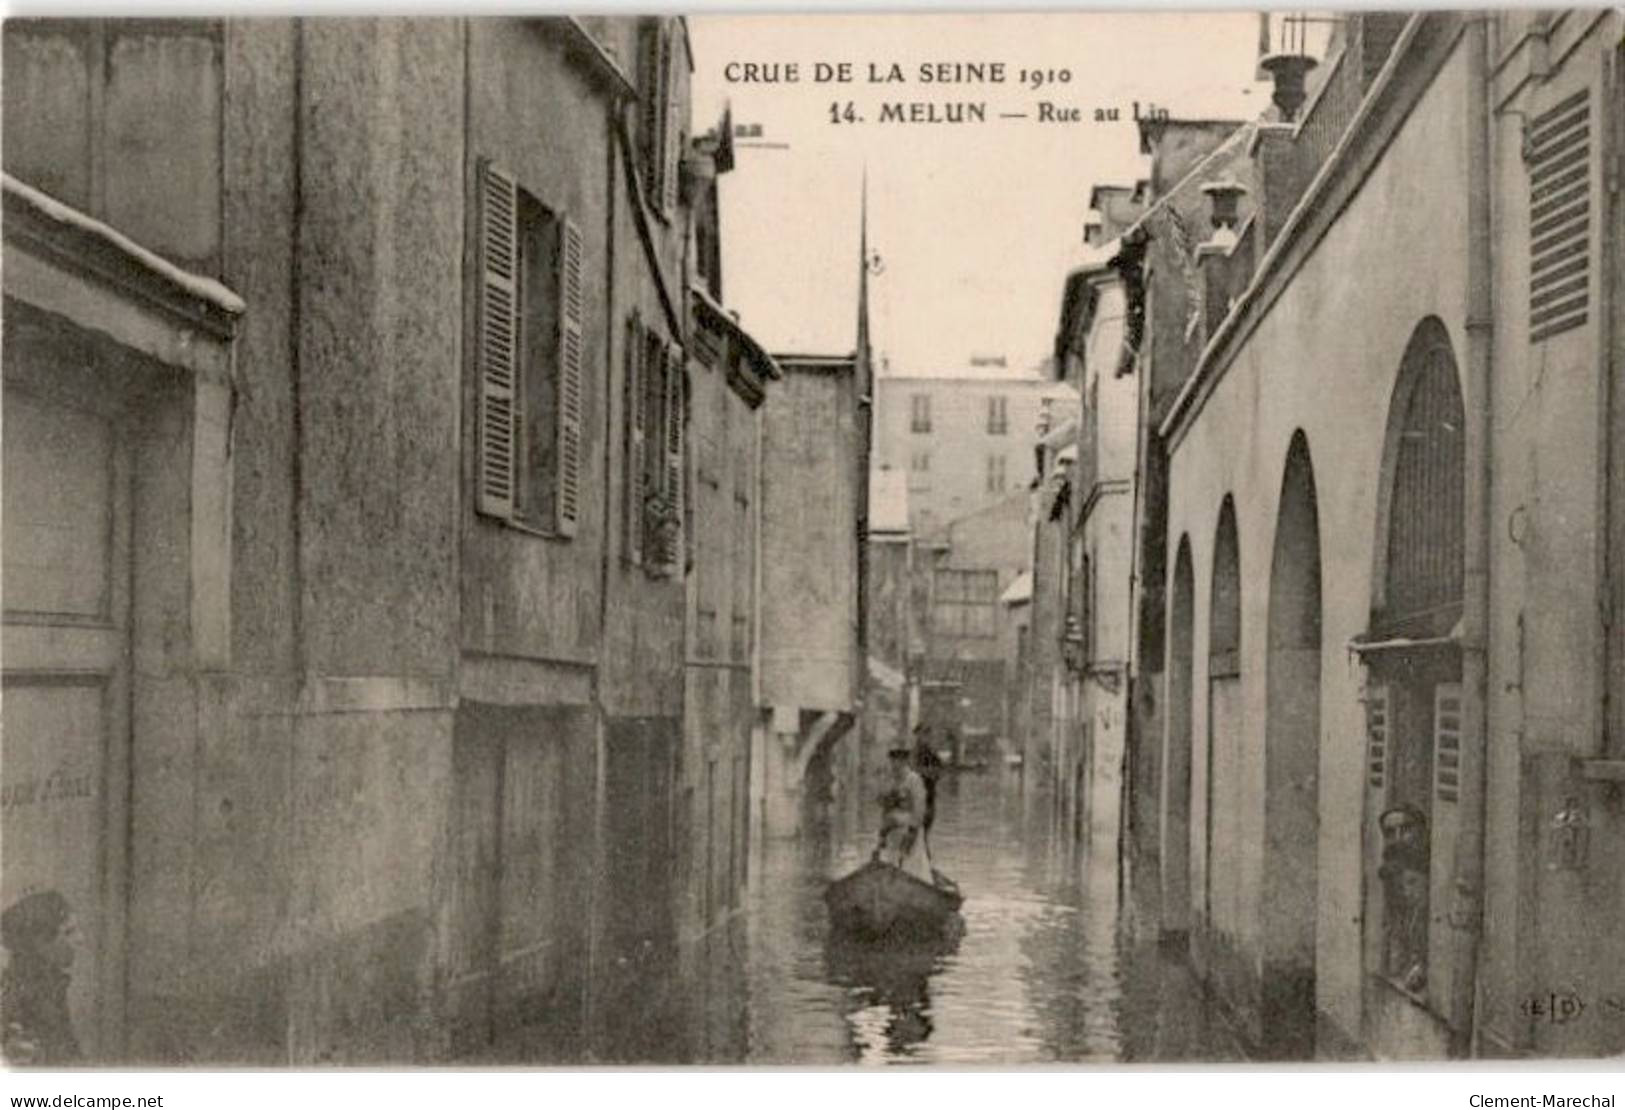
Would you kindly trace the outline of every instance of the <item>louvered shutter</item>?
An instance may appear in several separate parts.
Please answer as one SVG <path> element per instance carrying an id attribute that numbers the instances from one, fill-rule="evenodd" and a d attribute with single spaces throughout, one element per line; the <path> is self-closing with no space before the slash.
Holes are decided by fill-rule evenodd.
<path id="1" fill-rule="evenodd" d="M 479 293 L 476 349 L 478 381 L 477 424 L 477 506 L 481 513 L 512 520 L 516 503 L 516 462 L 519 456 L 518 389 L 518 286 L 517 189 L 514 177 L 488 163 L 481 163 L 478 178 Z"/>
<path id="2" fill-rule="evenodd" d="M 560 225 L 558 290 L 559 294 L 558 406 L 556 460 L 555 528 L 560 535 L 572 536 L 576 533 L 580 511 L 580 494 L 583 441 L 583 326 L 584 304 L 583 275 L 583 242 L 579 228 L 567 218 Z"/>
<path id="3" fill-rule="evenodd" d="M 645 566 L 656 569 L 663 560 L 662 538 L 658 528 L 660 521 L 657 511 L 663 492 L 663 459 L 665 432 L 661 423 L 665 385 L 663 357 L 664 342 L 656 328 L 645 326 L 640 372 L 641 406 L 640 498 L 638 508 L 640 516 L 641 553 Z"/>
<path id="4" fill-rule="evenodd" d="M 1462 728 L 1462 689 L 1459 683 L 1438 684 L 1434 691 L 1434 786 L 1438 800 L 1454 803 L 1458 801 L 1460 784 L 1460 751 Z"/>
<path id="5" fill-rule="evenodd" d="M 671 524 L 663 532 L 667 545 L 661 557 L 673 573 L 680 570 L 683 548 L 681 522 L 683 518 L 683 375 L 681 351 L 668 343 L 663 350 L 665 381 L 665 419 L 664 423 L 665 445 L 664 493 L 667 507 L 672 516 Z"/>
<path id="6" fill-rule="evenodd" d="M 625 410 L 624 508 L 625 550 L 626 558 L 634 564 L 642 562 L 642 539 L 644 516 L 644 390 L 642 375 L 646 347 L 643 326 L 635 313 L 629 320 L 626 345 Z"/>
<path id="7" fill-rule="evenodd" d="M 676 52 L 677 37 L 668 23 L 662 38 L 661 74 L 664 97 L 661 183 L 660 204 L 662 212 L 671 214 L 677 207 L 682 123 L 678 91 Z"/>
<path id="8" fill-rule="evenodd" d="M 1386 780 L 1388 745 L 1390 724 L 1389 688 L 1385 685 L 1369 687 L 1366 698 L 1367 738 L 1366 762 L 1368 786 L 1380 792 Z"/>
<path id="9" fill-rule="evenodd" d="M 1530 342 L 1538 342 L 1587 322 L 1590 283 L 1589 266 L 1591 199 L 1591 149 L 1589 89 L 1583 89 L 1529 122 L 1524 155 L 1529 169 L 1530 197 Z"/>
<path id="10" fill-rule="evenodd" d="M 663 21 L 657 19 L 647 30 L 643 38 L 643 50 L 640 127 L 643 144 L 645 185 L 649 204 L 658 205 L 665 191 L 661 176 L 664 166 L 662 146 L 663 130 L 662 114 L 665 104 L 662 65 L 666 36 Z"/>

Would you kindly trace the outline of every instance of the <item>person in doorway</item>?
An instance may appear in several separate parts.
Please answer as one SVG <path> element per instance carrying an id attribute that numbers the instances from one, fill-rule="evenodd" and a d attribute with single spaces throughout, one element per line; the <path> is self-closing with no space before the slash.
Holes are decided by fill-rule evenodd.
<path id="1" fill-rule="evenodd" d="M 937 785 L 945 765 L 932 744 L 930 727 L 922 722 L 914 729 L 914 743 L 911 761 L 913 769 L 923 780 L 926 795 L 925 812 L 922 824 L 923 833 L 929 834 L 934 822 Z"/>
<path id="2" fill-rule="evenodd" d="M 0 940 L 7 952 L 8 963 L 0 979 L 0 1014 L 5 1022 L 3 1046 L 6 1062 L 16 1065 L 60 1066 L 80 1062 L 81 1051 L 70 1020 L 68 996 L 74 952 L 75 921 L 67 900 L 55 890 L 26 894 L 0 914 Z"/>
<path id="3" fill-rule="evenodd" d="M 883 815 L 879 843 L 872 857 L 878 861 L 896 866 L 914 877 L 928 883 L 933 882 L 929 854 L 923 830 L 926 808 L 926 787 L 923 779 L 911 766 L 913 755 L 912 749 L 899 747 L 889 751 L 889 787 L 881 796 Z"/>
<path id="4" fill-rule="evenodd" d="M 1384 842 L 1378 875 L 1384 890 L 1384 971 L 1411 991 L 1421 992 L 1427 984 L 1427 949 L 1429 858 L 1427 818 L 1418 807 L 1404 802 L 1381 813 L 1378 821 Z"/>

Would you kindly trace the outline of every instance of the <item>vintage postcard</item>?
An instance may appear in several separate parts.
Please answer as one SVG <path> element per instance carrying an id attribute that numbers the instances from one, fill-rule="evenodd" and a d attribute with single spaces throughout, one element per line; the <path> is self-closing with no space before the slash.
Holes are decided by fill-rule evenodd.
<path id="1" fill-rule="evenodd" d="M 1356 11 L 9 19 L 3 27 L 3 758 L 0 762 L 0 1019 L 8 1068 L 671 1065 L 1042 1065 L 1602 1059 L 1625 1053 L 1625 24 L 1619 9 Z M 1582 1083 L 1552 1106 L 1613 1107 L 1614 1093 Z"/>

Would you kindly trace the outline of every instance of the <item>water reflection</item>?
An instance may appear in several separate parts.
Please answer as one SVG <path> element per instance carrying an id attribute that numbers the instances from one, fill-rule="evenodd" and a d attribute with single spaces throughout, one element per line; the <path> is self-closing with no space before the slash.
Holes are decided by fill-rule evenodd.
<path id="1" fill-rule="evenodd" d="M 1158 950 L 1154 936 L 1135 926 L 1132 891 L 1121 893 L 1115 843 L 1082 846 L 1055 833 L 1043 799 L 1023 805 L 1019 773 L 995 771 L 943 780 L 931 845 L 937 866 L 958 881 L 966 896 L 956 928 L 937 941 L 876 947 L 831 933 L 823 897 L 826 884 L 867 860 L 878 815 L 871 799 L 880 789 L 850 791 L 815 815 L 801 838 L 760 844 L 753 860 L 746 911 L 679 950 L 670 974 L 639 974 L 626 994 L 596 998 L 589 1062 L 811 1065 L 914 1063 L 965 1066 L 1009 1066 L 1061 1062 L 1234 1060 L 1240 1053 L 1180 959 Z M 544 1024 L 509 1031 L 482 1060 L 507 1063 L 564 1062 Z"/>
<path id="2" fill-rule="evenodd" d="M 844 1015 L 853 1030 L 861 1059 L 876 1050 L 888 1056 L 909 1057 L 934 1031 L 931 1013 L 930 983 L 956 953 L 963 931 L 963 919 L 956 917 L 944 935 L 928 940 L 885 943 L 864 942 L 833 932 L 826 937 L 826 981 L 844 987 L 851 1007 Z"/>
<path id="3" fill-rule="evenodd" d="M 1180 962 L 1157 953 L 1152 938 L 1140 938 L 1120 910 L 1115 844 L 1084 850 L 1051 833 L 1046 809 L 1022 805 L 1018 774 L 994 772 L 943 780 L 933 846 L 936 865 L 957 880 L 966 894 L 961 927 L 934 945 L 874 946 L 830 934 L 821 895 L 824 884 L 861 864 L 872 844 L 874 819 L 859 792 L 825 812 L 801 839 L 764 845 L 753 877 L 744 968 L 748 1016 L 739 1062 L 820 1065 L 845 1062 L 1010 1065 L 1071 1061 L 1236 1058 L 1235 1049 Z"/>

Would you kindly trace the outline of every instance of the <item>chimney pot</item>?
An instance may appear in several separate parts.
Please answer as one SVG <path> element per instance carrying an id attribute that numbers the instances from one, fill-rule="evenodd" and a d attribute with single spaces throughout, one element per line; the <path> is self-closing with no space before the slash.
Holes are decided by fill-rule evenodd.
<path id="1" fill-rule="evenodd" d="M 1227 229 L 1234 231 L 1239 222 L 1238 207 L 1240 197 L 1248 193 L 1248 188 L 1231 178 L 1228 177 L 1203 184 L 1201 190 L 1208 197 L 1211 207 L 1210 220 L 1214 229 Z"/>
<path id="2" fill-rule="evenodd" d="M 1301 54 L 1277 53 L 1263 58 L 1259 64 L 1272 78 L 1275 86 L 1272 99 L 1280 111 L 1284 122 L 1293 122 L 1306 99 L 1305 75 L 1319 64 L 1314 58 Z"/>

